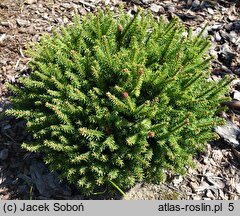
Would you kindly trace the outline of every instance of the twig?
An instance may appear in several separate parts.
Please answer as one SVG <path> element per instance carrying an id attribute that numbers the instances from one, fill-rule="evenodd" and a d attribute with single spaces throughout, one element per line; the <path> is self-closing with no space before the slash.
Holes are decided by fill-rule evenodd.
<path id="1" fill-rule="evenodd" d="M 207 178 L 208 177 L 215 179 L 224 179 L 222 177 L 214 176 L 208 176 L 205 174 L 193 174 L 193 175 Z"/>
<path id="2" fill-rule="evenodd" d="M 22 48 L 19 48 L 19 51 L 22 57 L 25 58 L 25 56 L 22 50 Z"/>
<path id="3" fill-rule="evenodd" d="M 170 189 L 174 190 L 179 194 L 181 195 L 183 193 L 180 193 L 178 189 L 170 185 L 165 183 L 164 185 L 168 187 Z"/>
<path id="4" fill-rule="evenodd" d="M 15 66 L 15 70 L 18 66 L 20 61 L 20 59 L 18 59 Z"/>
<path id="5" fill-rule="evenodd" d="M 90 7 L 95 8 L 96 6 L 86 2 L 82 0 L 78 0 L 80 1 L 78 2 L 82 4 Z"/>
<path id="6" fill-rule="evenodd" d="M 15 140 L 6 133 L 3 134 L 10 139 L 12 141 L 16 143 L 17 143 Z"/>

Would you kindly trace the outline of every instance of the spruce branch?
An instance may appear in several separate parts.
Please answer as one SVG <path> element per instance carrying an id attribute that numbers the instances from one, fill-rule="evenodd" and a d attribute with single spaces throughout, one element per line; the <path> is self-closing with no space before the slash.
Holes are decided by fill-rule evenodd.
<path id="1" fill-rule="evenodd" d="M 124 40 L 127 34 L 127 33 L 137 18 L 141 11 L 140 9 L 139 9 L 136 14 L 135 14 L 133 19 L 131 19 L 129 23 L 124 27 L 123 28 L 123 29 L 120 33 L 119 30 L 116 38 L 117 38 L 118 49 L 119 49 L 121 45 L 122 46 Z"/>
<path id="2" fill-rule="evenodd" d="M 160 182 L 166 180 L 166 171 L 170 170 L 174 173 L 186 173 L 186 168 L 193 165 L 192 156 L 198 151 L 204 148 L 207 142 L 215 138 L 213 131 L 214 126 L 224 123 L 222 119 L 217 116 L 223 108 L 219 105 L 227 98 L 223 95 L 227 92 L 232 79 L 227 77 L 218 82 L 211 82 L 207 80 L 210 73 L 209 68 L 212 59 L 208 57 L 209 39 L 202 37 L 204 29 L 195 38 L 190 27 L 187 37 L 182 34 L 187 32 L 178 19 L 173 19 L 169 22 L 165 22 L 162 16 L 158 22 L 150 12 L 146 13 L 141 9 L 132 17 L 125 13 L 122 5 L 120 5 L 119 17 L 109 10 L 104 11 L 100 10 L 82 17 L 76 14 L 73 24 L 59 29 L 55 29 L 52 35 L 45 34 L 40 41 L 29 46 L 28 54 L 30 59 L 31 74 L 25 78 L 21 78 L 18 84 L 8 86 L 12 93 L 11 100 L 14 108 L 8 110 L 7 114 L 26 121 L 27 130 L 32 134 L 33 139 L 29 142 L 22 145 L 28 151 L 41 153 L 45 162 L 51 170 L 59 172 L 61 178 L 80 188 L 85 195 L 97 193 L 99 188 L 107 188 L 109 191 L 120 187 L 122 191 L 134 186 L 137 182 Z"/>

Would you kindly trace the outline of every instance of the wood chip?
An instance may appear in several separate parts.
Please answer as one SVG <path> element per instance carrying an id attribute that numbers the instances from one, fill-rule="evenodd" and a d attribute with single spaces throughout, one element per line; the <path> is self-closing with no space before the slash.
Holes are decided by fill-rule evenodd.
<path id="1" fill-rule="evenodd" d="M 89 7 L 93 8 L 97 7 L 94 5 L 89 3 L 82 0 L 79 0 L 79 4 L 80 3 Z"/>

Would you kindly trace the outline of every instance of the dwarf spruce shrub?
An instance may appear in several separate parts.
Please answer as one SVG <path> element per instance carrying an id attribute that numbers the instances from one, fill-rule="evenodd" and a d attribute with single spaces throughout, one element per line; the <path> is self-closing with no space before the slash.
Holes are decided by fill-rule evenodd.
<path id="1" fill-rule="evenodd" d="M 94 192 L 98 187 L 108 185 L 112 182 L 122 189 L 126 189 L 141 181 L 150 182 L 159 182 L 164 180 L 166 172 L 184 173 L 188 167 L 192 165 L 192 156 L 199 150 L 203 149 L 207 141 L 214 138 L 213 127 L 222 121 L 217 115 L 221 109 L 218 104 L 224 99 L 223 95 L 230 81 L 226 78 L 216 83 L 208 81 L 210 60 L 206 52 L 209 47 L 209 41 L 201 37 L 201 33 L 195 38 L 190 28 L 188 34 L 182 24 L 176 18 L 170 22 L 156 21 L 150 13 L 146 14 L 140 10 L 133 18 L 121 11 L 117 18 L 109 10 L 88 15 L 82 18 L 76 17 L 73 25 L 66 27 L 62 27 L 60 31 L 55 30 L 53 36 L 45 35 L 28 53 L 32 57 L 31 66 L 33 71 L 29 77 L 20 79 L 20 86 L 9 85 L 14 94 L 12 98 L 13 108 L 7 113 L 18 118 L 26 119 L 27 128 L 33 135 L 32 142 L 24 143 L 23 147 L 32 152 L 40 152 L 51 169 L 61 173 L 61 177 L 78 186 L 87 194 Z"/>

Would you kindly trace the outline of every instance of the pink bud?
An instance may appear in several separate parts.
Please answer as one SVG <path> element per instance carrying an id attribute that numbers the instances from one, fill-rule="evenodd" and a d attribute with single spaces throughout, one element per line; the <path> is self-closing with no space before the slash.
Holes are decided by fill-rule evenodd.
<path id="1" fill-rule="evenodd" d="M 122 95 L 125 99 L 126 98 L 128 97 L 128 93 L 127 92 L 123 92 Z"/>
<path id="2" fill-rule="evenodd" d="M 155 132 L 149 132 L 148 135 L 149 137 L 153 138 L 155 136 Z"/>

